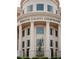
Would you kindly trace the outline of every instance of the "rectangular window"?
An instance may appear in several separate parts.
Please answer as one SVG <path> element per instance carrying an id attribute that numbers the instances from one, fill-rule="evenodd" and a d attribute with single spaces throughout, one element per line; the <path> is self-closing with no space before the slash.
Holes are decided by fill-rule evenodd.
<path id="1" fill-rule="evenodd" d="M 26 36 L 25 35 L 25 31 L 23 29 L 22 33 L 22 37 Z"/>
<path id="2" fill-rule="evenodd" d="M 57 53 L 58 49 L 56 49 L 55 51 L 55 55 L 57 58 Z"/>
<path id="3" fill-rule="evenodd" d="M 37 4 L 37 11 L 43 11 L 44 9 L 44 4 Z"/>
<path id="4" fill-rule="evenodd" d="M 52 35 L 52 28 L 50 28 L 50 35 Z"/>
<path id="5" fill-rule="evenodd" d="M 53 45 L 53 40 L 50 40 L 50 47 L 54 46 Z"/>
<path id="6" fill-rule="evenodd" d="M 24 58 L 25 56 L 25 51 L 26 50 L 22 49 L 23 55 Z"/>
<path id="7" fill-rule="evenodd" d="M 30 47 L 30 40 L 27 40 L 27 47 Z"/>
<path id="8" fill-rule="evenodd" d="M 30 35 L 30 28 L 28 28 L 27 31 L 27 35 Z"/>
<path id="9" fill-rule="evenodd" d="M 56 44 L 56 48 L 58 48 L 58 43 L 57 40 L 55 46 Z"/>
<path id="10" fill-rule="evenodd" d="M 56 29 L 55 34 L 55 36 L 58 37 L 58 31 Z"/>
<path id="11" fill-rule="evenodd" d="M 36 29 L 36 33 L 39 34 L 44 34 L 44 28 L 42 27 L 37 27 Z"/>
<path id="12" fill-rule="evenodd" d="M 40 48 L 36 48 L 36 56 L 40 57 L 38 56 L 43 57 L 44 55 L 44 48 L 38 49 Z"/>
<path id="13" fill-rule="evenodd" d="M 37 39 L 36 42 L 36 46 L 39 46 L 37 47 L 42 46 L 40 47 L 44 46 L 44 42 L 43 39 Z"/>
<path id="14" fill-rule="evenodd" d="M 51 12 L 53 11 L 53 7 L 49 5 L 48 6 L 48 11 Z"/>
<path id="15" fill-rule="evenodd" d="M 25 42 L 23 40 L 22 44 L 22 48 L 26 47 L 25 46 Z"/>
<path id="16" fill-rule="evenodd" d="M 31 6 L 27 6 L 27 11 L 33 11 L 33 5 L 29 5 Z"/>

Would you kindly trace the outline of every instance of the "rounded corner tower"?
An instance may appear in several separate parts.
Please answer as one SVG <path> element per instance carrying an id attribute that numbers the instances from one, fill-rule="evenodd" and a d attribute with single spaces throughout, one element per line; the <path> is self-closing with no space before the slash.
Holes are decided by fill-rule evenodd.
<path id="1" fill-rule="evenodd" d="M 59 1 L 57 0 L 21 0 L 21 7 L 18 7 L 17 12 L 17 52 L 18 56 L 23 57 L 31 57 L 29 58 L 36 57 L 49 57 L 47 58 L 56 57 L 61 57 L 61 31 L 60 33 L 61 29 L 61 10 L 59 6 Z"/>

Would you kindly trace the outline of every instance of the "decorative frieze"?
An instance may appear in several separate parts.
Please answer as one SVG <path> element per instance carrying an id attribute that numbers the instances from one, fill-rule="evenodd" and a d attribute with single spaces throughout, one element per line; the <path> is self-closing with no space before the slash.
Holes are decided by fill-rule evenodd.
<path id="1" fill-rule="evenodd" d="M 32 18 L 29 17 L 27 18 L 18 20 L 18 22 L 22 24 L 23 23 L 33 21 L 46 21 L 53 22 L 60 23 L 60 20 L 58 19 L 56 19 L 48 17 L 30 17 Z"/>

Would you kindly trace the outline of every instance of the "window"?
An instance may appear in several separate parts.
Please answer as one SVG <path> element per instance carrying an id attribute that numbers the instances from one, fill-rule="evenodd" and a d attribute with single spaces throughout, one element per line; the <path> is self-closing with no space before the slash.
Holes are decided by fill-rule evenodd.
<path id="1" fill-rule="evenodd" d="M 27 31 L 27 35 L 30 35 L 30 28 L 28 28 Z"/>
<path id="2" fill-rule="evenodd" d="M 50 28 L 50 35 L 52 35 L 52 28 Z"/>
<path id="3" fill-rule="evenodd" d="M 51 12 L 53 11 L 53 7 L 49 5 L 48 6 L 48 11 Z"/>
<path id="4" fill-rule="evenodd" d="M 56 9 L 56 15 L 58 11 Z"/>
<path id="5" fill-rule="evenodd" d="M 33 5 L 29 5 L 31 6 L 27 6 L 27 11 L 33 11 Z"/>
<path id="6" fill-rule="evenodd" d="M 25 44 L 24 46 L 25 42 L 23 40 L 22 44 L 22 48 L 24 48 Z"/>
<path id="7" fill-rule="evenodd" d="M 50 40 L 50 47 L 54 46 L 53 45 L 53 40 Z"/>
<path id="8" fill-rule="evenodd" d="M 57 53 L 58 49 L 56 49 L 55 51 L 55 55 L 57 58 Z"/>
<path id="9" fill-rule="evenodd" d="M 30 40 L 27 40 L 27 47 L 31 46 L 30 45 Z"/>
<path id="10" fill-rule="evenodd" d="M 43 39 L 37 39 L 36 42 L 36 46 L 40 47 L 38 46 L 44 46 L 44 42 Z"/>
<path id="11" fill-rule="evenodd" d="M 53 49 L 52 47 L 51 49 L 51 56 L 52 58 L 54 54 Z"/>
<path id="12" fill-rule="evenodd" d="M 29 49 L 27 49 L 27 57 L 29 57 Z"/>
<path id="13" fill-rule="evenodd" d="M 44 34 L 44 28 L 42 27 L 37 27 L 36 29 L 36 33 L 39 34 Z"/>
<path id="14" fill-rule="evenodd" d="M 37 11 L 43 11 L 44 9 L 44 4 L 37 4 Z"/>
<path id="15" fill-rule="evenodd" d="M 25 35 L 25 31 L 23 29 L 22 33 L 22 37 L 26 36 Z"/>
<path id="16" fill-rule="evenodd" d="M 57 40 L 55 46 L 56 44 L 56 48 L 58 48 L 58 43 Z"/>
<path id="17" fill-rule="evenodd" d="M 55 34 L 55 36 L 58 37 L 58 31 L 56 29 Z"/>
<path id="18" fill-rule="evenodd" d="M 36 48 L 36 56 L 40 56 L 40 57 L 44 56 L 44 48 L 38 49 L 40 48 Z"/>
<path id="19" fill-rule="evenodd" d="M 26 50 L 22 49 L 23 53 L 23 57 L 25 57 L 25 51 Z"/>

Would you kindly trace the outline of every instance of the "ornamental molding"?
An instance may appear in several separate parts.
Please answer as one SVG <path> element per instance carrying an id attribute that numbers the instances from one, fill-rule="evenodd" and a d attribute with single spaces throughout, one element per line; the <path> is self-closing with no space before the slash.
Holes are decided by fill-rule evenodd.
<path id="1" fill-rule="evenodd" d="M 56 14 L 44 12 L 32 12 L 30 13 L 24 14 L 18 17 L 17 20 L 29 17 L 34 17 L 38 16 L 42 17 L 43 16 L 47 17 L 47 16 L 59 19 L 61 19 L 61 16 Z"/>
<path id="2" fill-rule="evenodd" d="M 59 24 L 60 24 L 61 21 L 59 19 L 51 18 L 53 17 L 48 17 L 44 16 L 46 17 L 42 16 L 43 17 L 37 16 L 39 17 L 29 17 L 18 20 L 18 24 L 22 24 L 25 23 L 30 22 L 34 21 L 32 22 L 40 21 L 49 22 L 53 22 Z"/>

